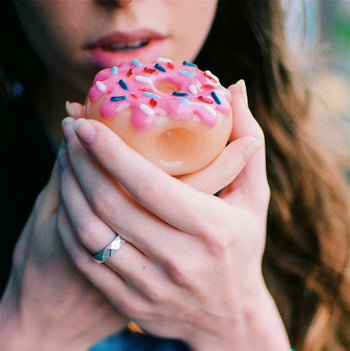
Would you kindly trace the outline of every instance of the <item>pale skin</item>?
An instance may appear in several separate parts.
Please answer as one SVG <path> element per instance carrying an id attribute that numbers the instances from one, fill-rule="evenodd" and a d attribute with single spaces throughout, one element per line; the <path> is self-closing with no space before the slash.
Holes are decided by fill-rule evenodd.
<path id="1" fill-rule="evenodd" d="M 107 128 L 97 122 L 64 120 L 63 128 L 66 154 L 60 155 L 61 167 L 56 163 L 49 181 L 38 198 L 15 251 L 12 274 L 1 304 L 1 345 L 4 350 L 84 350 L 103 337 L 122 329 L 129 319 L 135 321 L 141 328 L 160 336 L 181 338 L 195 350 L 253 350 L 289 350 L 289 343 L 281 318 L 265 285 L 261 270 L 261 261 L 265 240 L 266 217 L 269 199 L 269 186 L 266 178 L 264 140 L 262 131 L 249 111 L 243 82 L 231 86 L 235 126 L 229 144 L 215 162 L 199 172 L 176 179 L 164 173 L 132 150 Z M 56 127 L 57 112 L 53 110 L 69 92 L 77 94 L 87 90 L 87 83 L 80 79 L 86 72 L 77 71 L 77 79 L 71 84 L 62 82 L 50 86 L 50 93 L 57 98 L 57 102 L 44 108 L 52 117 L 48 122 L 57 138 L 61 134 Z M 118 232 L 127 242 L 105 264 L 97 265 L 90 256 L 99 251 L 112 240 Z M 124 13 L 137 15 L 137 1 L 123 2 L 123 8 L 114 9 L 116 17 Z M 51 3 L 44 11 L 54 10 L 59 1 L 33 2 L 33 9 L 42 4 Z M 80 117 L 80 105 L 73 104 L 69 112 L 74 119 Z M 104 1 L 85 1 L 86 5 L 102 9 Z M 199 48 L 189 45 L 187 57 L 194 57 Z M 170 51 L 164 50 L 163 55 L 176 60 L 182 59 Z M 62 45 L 63 39 L 53 30 L 57 46 Z M 178 48 L 179 45 L 169 40 L 167 48 Z M 72 58 L 68 65 L 73 71 L 77 62 Z M 75 43 L 70 42 L 62 48 L 76 48 Z M 165 10 L 170 2 L 159 1 Z M 225 187 L 218 198 L 212 195 Z M 209 30 L 207 18 L 202 29 Z M 49 75 L 49 81 L 55 81 L 55 77 Z M 53 68 L 56 62 L 48 62 Z"/>

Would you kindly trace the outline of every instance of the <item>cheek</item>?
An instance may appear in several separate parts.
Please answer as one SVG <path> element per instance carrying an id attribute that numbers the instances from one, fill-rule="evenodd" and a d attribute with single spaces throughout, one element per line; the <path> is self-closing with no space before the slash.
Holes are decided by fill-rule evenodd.
<path id="1" fill-rule="evenodd" d="M 194 59 L 197 55 L 203 44 L 209 32 L 215 16 L 217 5 L 217 0 L 198 0 L 196 1 L 188 1 L 184 6 L 184 2 L 181 1 L 176 11 L 176 16 L 174 16 L 173 28 L 176 28 L 178 43 L 177 42 L 178 50 L 189 59 Z"/>
<path id="2" fill-rule="evenodd" d="M 69 51 L 76 46 L 75 41 L 79 38 L 78 25 L 78 21 L 73 8 L 74 1 L 44 0 L 45 1 L 24 0 L 16 0 L 15 2 L 18 15 L 28 38 L 32 45 L 45 63 L 51 56 L 56 57 L 61 55 L 65 52 Z M 71 34 L 76 32 L 76 36 Z M 79 0 L 75 3 L 81 3 Z"/>

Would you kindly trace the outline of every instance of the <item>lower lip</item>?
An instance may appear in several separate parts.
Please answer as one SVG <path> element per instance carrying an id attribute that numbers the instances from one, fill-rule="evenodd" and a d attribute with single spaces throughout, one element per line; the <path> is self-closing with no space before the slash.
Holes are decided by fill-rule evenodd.
<path id="1" fill-rule="evenodd" d="M 100 68 L 109 68 L 118 65 L 124 61 L 130 61 L 136 58 L 144 62 L 151 62 L 158 58 L 161 54 L 163 50 L 165 43 L 165 39 L 151 39 L 147 44 L 141 47 L 127 51 L 110 51 L 104 50 L 100 47 L 95 48 L 87 50 L 87 54 L 90 60 L 96 65 Z"/>

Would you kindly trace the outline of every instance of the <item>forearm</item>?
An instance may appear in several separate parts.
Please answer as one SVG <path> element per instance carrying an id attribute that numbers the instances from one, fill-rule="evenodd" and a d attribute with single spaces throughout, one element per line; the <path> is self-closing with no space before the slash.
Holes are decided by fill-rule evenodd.
<path id="1" fill-rule="evenodd" d="M 194 351 L 208 351 L 212 350 L 229 351 L 233 349 L 236 351 L 248 351 L 252 350 L 271 351 L 289 351 L 291 348 L 285 328 L 274 301 L 266 288 L 249 307 L 245 311 L 242 315 L 234 318 L 229 322 L 225 323 L 215 334 L 209 332 L 196 334 L 189 343 L 191 347 Z"/>

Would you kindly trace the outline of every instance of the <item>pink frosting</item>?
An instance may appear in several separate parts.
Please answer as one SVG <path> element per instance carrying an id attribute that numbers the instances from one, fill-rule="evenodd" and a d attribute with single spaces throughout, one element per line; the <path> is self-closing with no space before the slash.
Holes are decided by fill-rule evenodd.
<path id="1" fill-rule="evenodd" d="M 166 59 L 159 59 L 151 64 L 144 64 L 136 60 L 127 63 L 123 63 L 117 67 L 105 69 L 97 73 L 93 86 L 89 93 L 91 103 L 105 96 L 100 107 L 100 113 L 103 118 L 110 118 L 128 108 L 132 108 L 132 125 L 137 130 L 146 130 L 153 125 L 157 116 L 167 115 L 172 120 L 188 120 L 198 116 L 202 122 L 211 127 L 215 126 L 217 122 L 217 111 L 229 116 L 231 108 L 231 96 L 229 91 L 221 86 L 219 80 L 208 71 L 203 72 L 194 65 L 186 62 L 181 65 Z M 157 90 L 157 83 L 172 83 L 178 87 L 175 95 Z"/>

